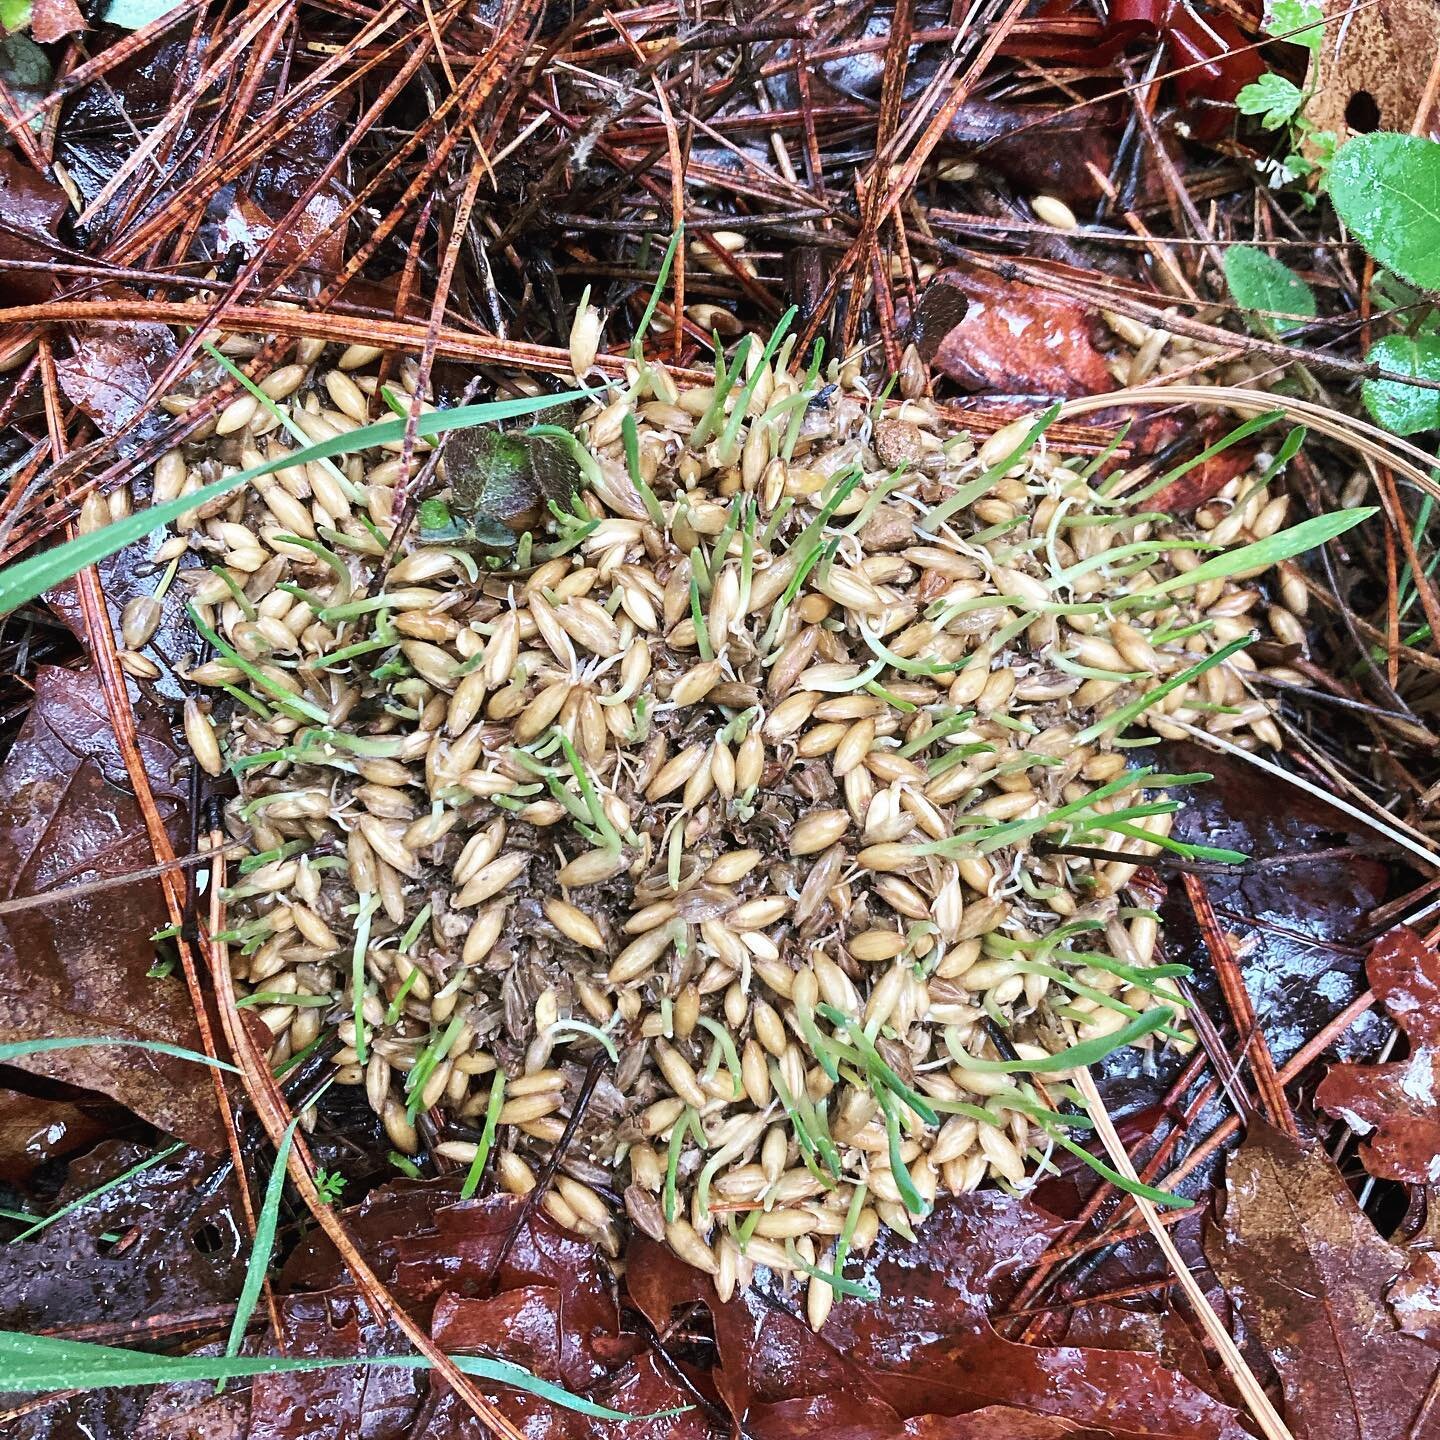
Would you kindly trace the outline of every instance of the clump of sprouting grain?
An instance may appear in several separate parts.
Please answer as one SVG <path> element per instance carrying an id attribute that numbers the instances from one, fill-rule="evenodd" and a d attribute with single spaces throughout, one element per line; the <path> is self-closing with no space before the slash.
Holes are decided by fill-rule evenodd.
<path id="1" fill-rule="evenodd" d="M 1303 642 L 1304 585 L 1282 573 L 1267 603 L 1243 547 L 1280 529 L 1286 502 L 1251 475 L 1230 484 L 1195 523 L 1152 513 L 1143 476 L 1058 458 L 1027 417 L 976 446 L 919 397 L 881 410 L 848 365 L 805 383 L 753 342 L 710 387 L 679 386 L 660 365 L 637 366 L 574 424 L 584 488 L 507 555 L 411 532 L 377 594 L 369 593 L 394 526 L 401 445 L 291 464 L 182 518 L 178 531 L 205 564 L 178 572 L 210 648 L 193 670 L 184 730 L 204 771 L 236 781 L 225 822 L 253 848 L 226 894 L 235 992 L 270 1027 L 277 1062 L 337 1034 L 337 1079 L 363 1088 L 395 1149 L 527 1191 L 570 1118 L 588 1071 L 600 1073 L 545 1208 L 617 1255 L 626 1225 L 666 1240 L 728 1296 L 761 1265 L 796 1277 L 816 1327 L 834 1302 L 844 1263 L 886 1226 L 910 1236 L 941 1191 L 964 1193 L 992 1177 L 1022 1186 L 1064 1126 L 1054 1091 L 1071 1045 L 1188 1043 L 1173 971 L 1158 963 L 1156 916 L 1121 899 L 1133 872 L 1171 840 L 1177 778 L 1144 768 L 1147 738 L 1223 732 L 1241 746 L 1279 746 L 1277 723 L 1249 686 L 1243 641 L 1264 626 L 1286 644 Z M 159 499 L 355 429 L 384 410 L 374 349 L 302 343 L 299 354 L 155 471 Z M 577 373 L 593 362 L 596 326 L 587 310 L 571 339 Z M 149 614 L 137 606 L 125 633 L 138 651 Z M 389 384 L 413 391 L 415 367 L 401 364 Z"/>

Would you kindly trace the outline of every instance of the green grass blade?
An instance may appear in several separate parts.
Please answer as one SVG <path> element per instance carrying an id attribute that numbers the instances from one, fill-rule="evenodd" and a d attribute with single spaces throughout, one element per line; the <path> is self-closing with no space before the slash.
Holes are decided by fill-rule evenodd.
<path id="1" fill-rule="evenodd" d="M 460 1193 L 460 1199 L 465 1200 L 472 1198 L 478 1188 L 498 1125 L 498 1118 L 503 1106 L 506 1076 L 504 1071 L 497 1069 L 492 1084 L 485 1120 L 476 1154 L 471 1163 Z"/>
<path id="2" fill-rule="evenodd" d="M 1320 515 L 1272 535 L 1207 560 L 1191 571 L 1175 575 L 1153 587 L 1147 594 L 1162 594 L 1203 584 L 1213 579 L 1226 579 L 1240 572 L 1263 569 L 1315 548 L 1355 527 L 1377 513 L 1377 507 L 1363 507 Z"/>
<path id="3" fill-rule="evenodd" d="M 26 1228 L 14 1236 L 9 1243 L 13 1244 L 25 1241 L 67 1215 L 87 1205 L 102 1195 L 167 1159 L 186 1148 L 182 1142 L 176 1142 L 132 1166 L 100 1185 L 76 1198 L 49 1215 L 37 1219 Z"/>
<path id="4" fill-rule="evenodd" d="M 243 1286 L 232 1321 L 225 1352 L 227 1358 L 238 1355 L 268 1272 L 275 1239 L 288 1159 L 299 1118 L 298 1114 L 286 1128 L 278 1148 L 257 1222 Z M 216 1389 L 223 1389 L 225 1378 L 219 1376 Z"/>
<path id="5" fill-rule="evenodd" d="M 675 256 L 684 234 L 683 221 L 672 234 L 658 271 L 656 281 L 632 342 L 632 356 L 637 362 L 643 360 L 643 345 L 665 286 L 668 281 Z M 676 315 L 675 320 L 677 330 L 681 326 L 683 317 Z"/>
<path id="6" fill-rule="evenodd" d="M 16 1394 L 66 1389 L 81 1390 L 226 1379 L 268 1374 L 308 1372 L 354 1366 L 429 1369 L 428 1361 L 420 1356 L 307 1357 L 276 1355 L 248 1356 L 172 1356 L 0 1330 L 0 1383 Z M 458 1369 L 469 1375 L 514 1387 L 591 1418 L 619 1421 L 651 1420 L 681 1414 L 684 1407 L 645 1414 L 622 1412 L 590 1401 L 509 1362 L 468 1355 L 451 1356 Z"/>
<path id="7" fill-rule="evenodd" d="M 1035 1059 L 987 1061 L 969 1054 L 960 1043 L 952 1027 L 947 1027 L 945 1034 L 946 1047 L 952 1059 L 962 1068 L 982 1073 L 1005 1074 L 1018 1072 L 1045 1073 L 1064 1071 L 1097 1063 L 1113 1051 L 1125 1047 L 1167 1025 L 1178 1017 L 1169 1006 L 1157 1006 L 1146 1012 L 1118 1031 L 1076 1044 L 1057 1054 Z"/>
<path id="8" fill-rule="evenodd" d="M 1077 746 L 1085 745 L 1107 731 L 1125 726 L 1167 695 L 1230 657 L 1251 643 L 1251 637 L 1239 637 L 1196 664 L 1094 723 L 1077 734 L 1074 741 Z"/>
<path id="9" fill-rule="evenodd" d="M 56 1037 L 35 1041 L 13 1042 L 0 1045 L 0 1064 L 30 1055 L 93 1046 L 116 1046 L 140 1049 L 194 1062 L 237 1075 L 242 1072 L 234 1065 L 168 1042 L 150 1041 L 117 1037 Z"/>
<path id="10" fill-rule="evenodd" d="M 143 510 L 0 570 L 0 616 L 8 613 L 73 576 L 77 572 L 104 559 L 212 499 L 232 492 L 244 484 L 279 470 L 404 439 L 404 420 L 384 420 L 334 437 L 223 478 L 188 495 Z M 491 402 L 423 413 L 419 419 L 417 435 L 426 439 L 451 431 L 533 413 L 593 397 L 594 391 L 578 390 L 560 394 Z"/>

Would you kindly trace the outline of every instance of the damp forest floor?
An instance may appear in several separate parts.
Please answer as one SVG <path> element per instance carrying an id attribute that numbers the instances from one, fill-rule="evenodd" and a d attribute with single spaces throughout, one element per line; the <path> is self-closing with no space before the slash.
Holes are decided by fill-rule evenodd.
<path id="1" fill-rule="evenodd" d="M 1435 19 L 1412 6 L 1008 0 L 656 5 L 424 0 L 0 0 L 0 971 L 0 1438 L 19 1440 L 445 1440 L 465 1436 L 926 1440 L 1440 1440 L 1440 607 L 1433 457 L 1440 424 L 1439 223 L 1423 204 L 1386 210 L 1377 195 L 1440 193 Z M 342 353 L 376 383 L 329 393 L 386 422 L 397 474 L 426 467 L 419 391 L 443 409 L 562 393 L 577 380 L 624 385 L 652 365 L 694 387 L 781 326 L 796 383 L 869 396 L 875 437 L 917 401 L 976 443 L 1058 406 L 1043 441 L 1055 459 L 1125 469 L 1184 525 L 1221 528 L 1256 476 L 1299 522 L 1346 516 L 1323 543 L 1259 581 L 1271 619 L 1250 650 L 1280 746 L 1219 747 L 1175 729 L 1142 759 L 1170 775 L 1205 773 L 1125 899 L 1160 916 L 1157 956 L 1177 970 L 1191 1038 L 1110 1052 L 1066 1103 L 1091 1126 L 1026 1181 L 940 1196 L 913 1241 L 890 1227 L 851 1260 L 824 1326 L 808 1324 L 804 1287 L 765 1269 L 730 1296 L 638 1228 L 614 1258 L 546 1213 L 544 1192 L 567 1177 L 564 1136 L 524 1199 L 427 1144 L 399 1148 L 358 1087 L 329 1084 L 337 1026 L 323 1013 L 314 1050 L 271 1076 L 258 1012 L 218 1003 L 225 897 L 211 844 L 234 788 L 195 757 L 196 662 L 210 656 L 169 570 L 171 533 L 133 518 L 175 496 L 165 456 L 206 446 L 206 482 L 254 462 L 225 429 L 259 378 Z M 562 546 L 591 520 L 535 494 L 535 543 Z M 66 562 L 59 546 L 115 524 L 128 538 Z"/>

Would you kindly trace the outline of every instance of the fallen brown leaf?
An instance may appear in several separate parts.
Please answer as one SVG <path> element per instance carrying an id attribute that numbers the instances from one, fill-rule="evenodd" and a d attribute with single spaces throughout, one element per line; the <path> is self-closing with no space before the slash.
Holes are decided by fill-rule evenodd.
<path id="1" fill-rule="evenodd" d="M 99 1114 L 101 1106 L 83 1108 L 69 1100 L 35 1095 L 0 1087 L 0 1176 L 13 1183 L 25 1183 L 37 1167 L 75 1152 L 96 1141 L 108 1132 Z"/>
<path id="2" fill-rule="evenodd" d="M 70 204 L 64 191 L 29 169 L 14 149 L 0 148 L 0 261 L 31 262 L 53 260 L 59 248 L 57 227 Z M 14 270 L 5 274 L 6 302 L 10 304 L 35 303 L 51 297 L 56 278 L 47 271 Z"/>
<path id="3" fill-rule="evenodd" d="M 1312 79 L 1314 91 L 1304 113 L 1318 130 L 1335 132 L 1340 144 L 1355 134 L 1382 129 L 1409 133 L 1426 88 L 1433 58 L 1440 41 L 1440 9 L 1430 0 L 1372 0 L 1364 5 L 1326 10 L 1325 39 L 1317 51 Z"/>
<path id="4" fill-rule="evenodd" d="M 1154 1354 L 1074 1346 L 1036 1347 L 1004 1340 L 989 1323 L 988 1308 L 1014 1285 L 1013 1276 L 1042 1256 L 1060 1222 L 1022 1201 L 991 1190 L 940 1202 L 913 1245 L 885 1230 L 850 1278 L 868 1281 L 880 1291 L 878 1300 L 840 1298 L 818 1336 L 799 1315 L 795 1298 L 761 1285 L 721 1303 L 708 1277 L 678 1262 L 667 1248 L 642 1237 L 632 1242 L 627 1278 L 630 1297 L 661 1332 L 680 1307 L 702 1305 L 711 1315 L 719 1361 L 712 1378 L 736 1422 L 759 1440 L 784 1440 L 851 1428 L 859 1434 L 949 1436 L 939 1420 L 990 1407 L 1118 1437 L 1181 1440 L 1241 1440 L 1246 1433 L 1235 1412 Z M 931 1429 L 905 1430 L 901 1424 L 924 1418 Z"/>
<path id="5" fill-rule="evenodd" d="M 1376 941 L 1367 962 L 1367 972 L 1376 995 L 1410 1040 L 1410 1054 L 1404 1060 L 1375 1065 L 1344 1064 L 1332 1066 L 1316 1093 L 1317 1105 L 1347 1122 L 1357 1133 L 1374 1137 L 1361 1148 L 1361 1157 L 1369 1171 L 1379 1177 L 1419 1184 L 1440 1182 L 1440 957 L 1407 927 L 1398 927 Z"/>
<path id="6" fill-rule="evenodd" d="M 1228 1159 L 1224 1215 L 1207 1237 L 1207 1254 L 1248 1324 L 1264 1346 L 1281 1381 L 1291 1427 L 1306 1440 L 1431 1440 L 1440 1435 L 1440 1410 L 1433 1401 L 1440 1354 L 1397 1328 L 1385 1304 L 1386 1291 L 1405 1265 L 1403 1253 L 1380 1236 L 1358 1206 L 1339 1173 L 1320 1147 L 1304 1147 L 1255 1119 L 1243 1145 Z"/>
<path id="7" fill-rule="evenodd" d="M 970 303 L 964 318 L 939 341 L 934 365 L 969 391 L 1064 398 L 1110 391 L 1116 385 L 1091 335 L 1092 316 L 1084 306 L 1056 292 L 995 276 L 977 269 L 963 268 L 941 272 L 931 285 L 958 288 Z"/>
<path id="8" fill-rule="evenodd" d="M 30 32 L 33 39 L 41 44 L 48 44 L 88 28 L 84 17 L 74 0 L 33 0 L 31 14 Z"/>
<path id="9" fill-rule="evenodd" d="M 127 786 L 125 770 L 95 672 L 40 668 L 31 712 L 0 773 L 0 897 L 9 899 L 130 872 L 152 861 L 142 814 Z M 155 952 L 149 936 L 169 922 L 158 883 L 150 880 L 57 900 L 0 918 L 0 1041 L 14 1042 L 63 1036 L 118 1037 L 163 1041 L 199 1049 L 195 1017 L 181 979 L 147 977 Z M 20 1058 L 15 1065 L 105 1094 L 188 1143 L 216 1149 L 222 1144 L 211 1076 L 198 1064 L 129 1047 L 85 1047 Z M 142 701 L 136 707 L 139 748 L 161 813 L 180 841 L 184 794 L 173 774 L 180 758 L 157 710 Z"/>
<path id="10" fill-rule="evenodd" d="M 63 393 L 99 426 L 108 435 L 124 427 L 141 413 L 153 385 L 177 351 L 173 333 L 164 325 L 129 322 L 118 325 L 78 326 L 72 335 L 72 352 L 57 359 L 56 370 Z M 100 293 L 110 299 L 134 299 L 135 293 L 118 286 L 108 286 Z"/>

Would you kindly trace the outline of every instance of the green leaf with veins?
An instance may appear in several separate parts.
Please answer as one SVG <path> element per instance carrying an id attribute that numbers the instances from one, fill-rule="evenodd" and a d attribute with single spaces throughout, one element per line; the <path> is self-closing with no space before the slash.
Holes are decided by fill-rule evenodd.
<path id="1" fill-rule="evenodd" d="M 1223 262 L 1226 278 L 1235 299 L 1239 305 L 1264 317 L 1280 335 L 1299 327 L 1301 318 L 1313 318 L 1317 312 L 1315 296 L 1307 283 L 1281 262 L 1262 250 L 1246 246 L 1233 246 L 1225 251 Z"/>
<path id="2" fill-rule="evenodd" d="M 1339 149 L 1328 173 L 1327 187 L 1336 212 L 1368 253 L 1405 280 L 1428 290 L 1440 289 L 1440 143 L 1419 137 L 1389 132 L 1377 132 L 1355 137 Z"/>
<path id="3" fill-rule="evenodd" d="M 1366 380 L 1362 392 L 1366 407 L 1377 422 L 1398 435 L 1407 435 L 1440 427 L 1440 390 L 1424 389 L 1397 381 Z M 1440 382 L 1440 338 L 1432 334 L 1386 336 L 1371 347 L 1365 361 L 1393 372 L 1412 375 L 1433 382 Z"/>
<path id="4" fill-rule="evenodd" d="M 1317 0 L 1271 0 L 1265 30 L 1273 36 L 1284 36 L 1287 41 L 1317 52 L 1323 41 L 1323 7 Z"/>
<path id="5" fill-rule="evenodd" d="M 1305 98 L 1299 88 L 1286 78 L 1273 72 L 1267 72 L 1240 90 L 1234 103 L 1241 114 L 1261 117 L 1262 129 L 1277 130 L 1293 120 Z"/>

